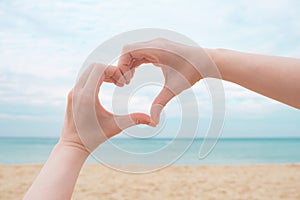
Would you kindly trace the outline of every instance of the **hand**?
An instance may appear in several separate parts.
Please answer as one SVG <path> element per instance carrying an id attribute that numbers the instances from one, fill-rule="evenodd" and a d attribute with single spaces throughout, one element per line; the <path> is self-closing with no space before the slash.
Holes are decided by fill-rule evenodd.
<path id="1" fill-rule="evenodd" d="M 205 77 L 213 77 L 214 63 L 208 55 L 202 48 L 184 45 L 160 38 L 149 41 L 137 43 L 124 46 L 122 55 L 119 61 L 118 66 L 124 77 L 119 84 L 129 84 L 130 80 L 133 76 L 135 68 L 144 63 L 151 63 L 161 68 L 165 78 L 164 86 L 154 101 L 151 108 L 151 117 L 156 126 L 159 121 L 160 113 L 165 105 L 175 96 L 182 92 L 184 90 L 189 88 L 201 79 Z"/>
<path id="2" fill-rule="evenodd" d="M 85 70 L 78 81 L 75 86 L 68 95 L 68 101 L 64 125 L 60 142 L 69 145 L 78 147 L 89 151 L 89 152 L 93 151 L 96 147 L 109 138 L 119 133 L 123 130 L 131 126 L 139 124 L 150 124 L 150 118 L 148 115 L 141 113 L 135 113 L 128 115 L 115 115 L 105 110 L 99 101 L 98 95 L 99 93 L 101 84 L 105 81 L 116 83 L 123 78 L 118 68 L 110 66 L 108 67 L 102 64 L 92 64 Z"/>

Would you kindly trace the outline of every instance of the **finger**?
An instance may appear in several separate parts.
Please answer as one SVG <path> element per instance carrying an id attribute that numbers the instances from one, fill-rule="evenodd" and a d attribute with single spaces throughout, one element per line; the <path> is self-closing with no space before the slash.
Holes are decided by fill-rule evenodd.
<path id="1" fill-rule="evenodd" d="M 153 104 L 151 107 L 150 116 L 151 114 L 151 124 L 149 125 L 154 126 L 155 126 L 159 123 L 160 119 L 160 115 L 164 107 L 163 105 L 159 104 Z"/>
<path id="2" fill-rule="evenodd" d="M 131 74 L 130 81 L 132 79 L 135 73 L 135 68 L 132 68 L 131 70 Z"/>
<path id="3" fill-rule="evenodd" d="M 120 73 L 115 74 L 117 69 L 118 71 L 119 69 L 117 67 L 113 66 L 108 66 L 105 71 L 104 73 L 105 75 L 104 82 L 114 83 L 116 85 L 120 87 L 124 86 L 122 84 L 118 84 L 120 83 L 116 80 L 120 79 Z"/>
<path id="4" fill-rule="evenodd" d="M 122 74 L 126 81 L 126 84 L 129 84 L 134 75 L 135 71 L 135 68 L 141 65 L 141 64 L 148 63 L 150 62 L 145 59 L 140 59 L 142 60 L 135 60 L 132 62 L 130 67 L 126 65 L 123 65 L 120 67 L 119 68 Z"/>
<path id="5" fill-rule="evenodd" d="M 120 70 L 125 79 L 125 83 L 128 84 L 129 84 L 130 80 L 132 76 L 130 71 L 132 67 L 131 66 L 133 59 L 130 52 L 128 51 L 132 48 L 134 48 L 134 46 L 132 45 L 128 45 L 123 48 L 123 53 L 120 58 L 118 62 L 118 67 Z"/>
<path id="6" fill-rule="evenodd" d="M 104 80 L 105 76 L 105 71 L 108 66 L 101 64 L 95 64 L 95 65 L 93 69 L 89 75 L 88 79 L 84 87 L 84 89 L 85 91 L 94 95 L 95 95 L 96 98 L 98 98 L 98 95 L 100 87 Z"/>
<path id="7" fill-rule="evenodd" d="M 129 85 L 128 84 L 132 81 L 131 80 L 133 77 L 135 73 L 135 68 L 132 68 L 130 71 L 130 75 L 129 82 L 125 84 Z"/>
<path id="8" fill-rule="evenodd" d="M 165 86 L 164 86 L 160 93 L 158 95 L 153 102 L 152 105 L 150 113 L 151 113 L 151 118 L 153 121 L 156 126 L 159 122 L 160 118 L 160 114 L 163 109 L 165 106 L 175 95 L 172 91 Z"/>
<path id="9" fill-rule="evenodd" d="M 154 63 L 158 62 L 158 58 L 153 54 L 155 54 L 155 50 L 151 49 L 148 48 L 152 46 L 147 42 L 139 42 L 141 43 L 137 43 L 129 45 L 124 46 L 122 53 L 123 53 L 119 60 L 117 67 L 118 66 L 121 70 L 122 68 L 122 72 L 126 72 L 133 68 L 137 67 L 142 64 L 145 63 Z"/>
<path id="10" fill-rule="evenodd" d="M 123 130 L 129 127 L 140 124 L 145 124 L 150 125 L 151 123 L 151 118 L 150 116 L 143 113 L 131 113 L 133 114 L 119 116 L 115 116 L 115 118 L 117 125 L 120 130 Z"/>
<path id="11" fill-rule="evenodd" d="M 120 87 L 125 86 L 123 85 L 127 82 L 126 81 L 123 75 L 120 70 L 120 69 L 117 68 L 114 73 L 112 77 L 112 80 L 113 78 L 115 84 Z"/>
<path id="12" fill-rule="evenodd" d="M 134 75 L 135 71 L 135 67 L 136 68 L 145 63 L 151 63 L 145 59 L 140 59 L 142 60 L 134 60 L 131 65 L 130 67 L 126 65 L 124 65 L 120 67 L 119 68 L 126 80 L 126 84 L 129 84 Z"/>
<path id="13" fill-rule="evenodd" d="M 106 78 L 105 77 L 104 82 L 110 83 L 114 83 L 116 82 L 112 79 L 110 78 Z"/>
<path id="14" fill-rule="evenodd" d="M 130 66 L 133 60 L 132 56 L 130 52 L 131 52 L 131 49 L 134 49 L 133 45 L 128 45 L 124 47 L 122 51 L 122 54 L 118 62 L 118 67 L 125 66 L 123 65 L 127 66 Z"/>
<path id="15" fill-rule="evenodd" d="M 106 82 L 114 82 L 114 80 L 112 78 L 113 74 L 114 76 L 115 71 L 117 68 L 113 66 L 108 66 L 104 72 L 105 77 L 104 80 Z"/>
<path id="16" fill-rule="evenodd" d="M 123 65 L 120 69 L 119 67 L 120 71 L 125 79 L 125 83 L 128 84 L 129 84 L 131 77 L 131 71 L 128 65 Z"/>
<path id="17" fill-rule="evenodd" d="M 145 58 L 141 58 L 143 59 L 135 59 L 132 63 L 131 68 L 134 69 L 132 68 L 137 68 L 139 66 L 143 64 L 152 63 L 151 61 Z"/>

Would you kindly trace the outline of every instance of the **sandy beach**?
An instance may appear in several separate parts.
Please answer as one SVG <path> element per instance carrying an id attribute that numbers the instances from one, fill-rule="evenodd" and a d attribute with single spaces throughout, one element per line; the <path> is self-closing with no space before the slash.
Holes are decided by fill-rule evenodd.
<path id="1" fill-rule="evenodd" d="M 300 199 L 300 165 L 268 165 L 246 166 L 175 166 L 169 167 L 154 173 L 139 175 L 126 174 L 112 170 L 99 164 L 86 164 L 82 170 L 77 183 L 73 197 L 75 200 L 87 199 L 89 200 L 96 199 L 188 199 L 215 200 L 220 199 L 245 199 L 249 200 L 264 199 L 270 199 L 274 200 L 281 199 L 288 199 L 295 200 Z M 16 166 L 0 165 L 0 200 L 21 199 L 24 193 L 30 185 L 41 168 L 41 165 L 22 165 Z"/>

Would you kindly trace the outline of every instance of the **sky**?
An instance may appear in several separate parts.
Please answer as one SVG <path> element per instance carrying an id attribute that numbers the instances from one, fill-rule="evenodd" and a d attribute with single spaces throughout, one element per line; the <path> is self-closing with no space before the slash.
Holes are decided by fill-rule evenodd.
<path id="1" fill-rule="evenodd" d="M 247 1 L 242 0 L 234 1 L 187 1 L 115 1 L 102 1 L 90 0 L 86 1 L 20 0 L 1 0 L 0 5 L 0 136 L 13 136 L 58 137 L 61 131 L 66 103 L 66 95 L 75 83 L 77 75 L 83 62 L 94 49 L 103 42 L 120 33 L 142 28 L 158 28 L 171 30 L 183 34 L 197 42 L 200 46 L 212 48 L 225 48 L 256 53 L 296 57 L 300 57 L 300 2 L 296 0 L 263 1 L 259 0 Z M 296 109 L 254 93 L 232 83 L 224 82 L 226 101 L 226 116 L 221 137 L 300 137 L 300 111 Z M 199 103 L 200 123 L 204 130 L 210 123 L 210 109 L 211 103 L 204 82 L 199 82 L 193 88 Z M 159 91 L 159 87 L 145 89 L 137 93 L 129 107 L 133 110 L 147 112 L 155 95 Z M 163 137 L 172 137 L 175 125 L 181 116 L 175 100 L 167 106 L 169 123 L 167 131 Z M 100 97 L 105 106 L 110 110 L 111 94 L 113 86 L 104 85 Z M 143 67 L 137 70 L 136 76 L 144 76 Z"/>

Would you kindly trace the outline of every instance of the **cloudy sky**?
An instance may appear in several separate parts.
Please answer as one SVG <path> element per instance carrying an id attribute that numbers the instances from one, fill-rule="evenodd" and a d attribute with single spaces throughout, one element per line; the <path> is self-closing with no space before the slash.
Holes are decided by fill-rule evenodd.
<path id="1" fill-rule="evenodd" d="M 213 48 L 227 48 L 250 52 L 287 56 L 300 57 L 300 2 L 296 0 L 263 1 L 259 0 L 249 1 L 154 1 L 102 1 L 90 0 L 86 1 L 20 0 L 1 0 L 0 5 L 0 136 L 24 136 L 55 137 L 59 136 L 64 116 L 67 92 L 73 85 L 80 67 L 86 58 L 98 45 L 117 34 L 127 31 L 143 28 L 160 28 L 167 29 L 181 33 L 192 39 L 202 46 Z M 236 85 L 224 82 L 226 97 L 226 116 L 222 137 L 300 137 L 300 111 L 244 89 Z M 199 101 L 199 110 L 202 122 L 209 124 L 209 110 L 210 102 L 202 82 L 193 87 Z M 158 92 L 159 88 L 147 89 L 136 94 L 132 109 L 147 112 L 153 98 L 153 93 Z M 175 125 L 180 116 L 180 112 L 176 112 L 175 100 L 166 108 L 172 111 L 169 117 L 172 121 L 169 126 Z M 103 86 L 103 103 L 109 108 L 112 86 Z M 144 74 L 141 67 L 136 76 Z M 164 136 L 172 136 L 172 129 Z"/>

